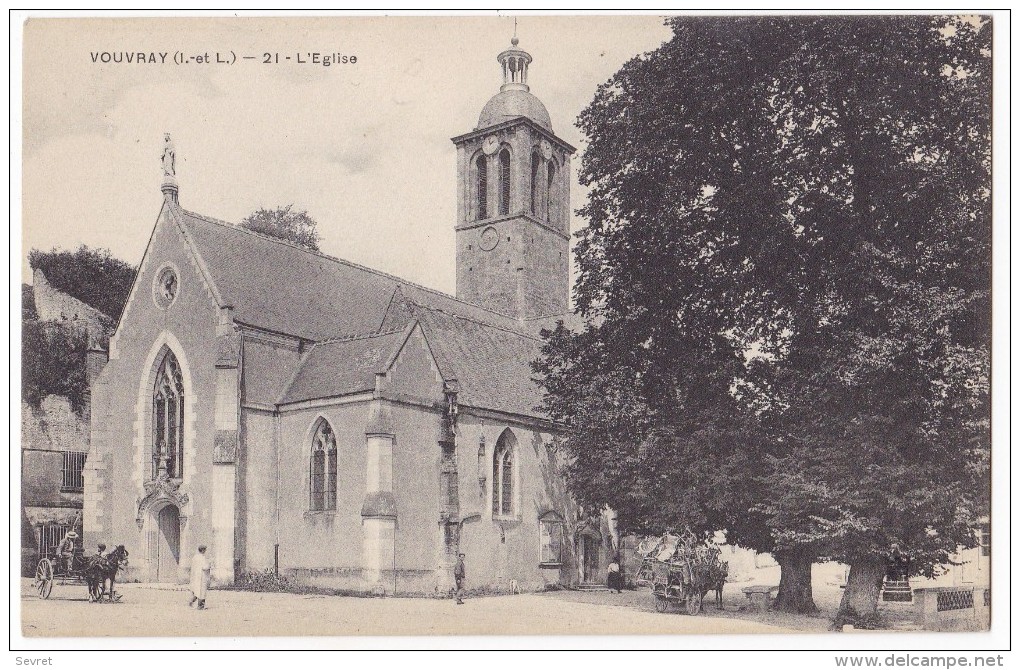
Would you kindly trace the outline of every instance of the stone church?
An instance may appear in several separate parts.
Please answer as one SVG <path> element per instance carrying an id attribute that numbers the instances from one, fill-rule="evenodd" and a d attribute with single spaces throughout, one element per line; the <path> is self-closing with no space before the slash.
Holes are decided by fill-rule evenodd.
<path id="1" fill-rule="evenodd" d="M 556 136 L 547 110 L 527 84 L 531 56 L 513 41 L 498 57 L 504 84 L 483 108 L 475 129 L 452 139 L 457 152 L 456 297 L 186 210 L 180 204 L 170 138 L 164 153 L 164 199 L 133 288 L 107 352 L 91 352 L 94 364 L 105 364 L 92 386 L 92 440 L 85 473 L 84 526 L 86 546 L 124 544 L 130 552 L 127 580 L 184 582 L 197 545 L 206 543 L 217 583 L 229 583 L 251 571 L 274 570 L 300 583 L 373 592 L 433 592 L 449 589 L 456 555 L 465 553 L 469 588 L 538 588 L 601 581 L 616 543 L 604 516 L 581 519 L 564 486 L 554 442 L 559 428 L 539 410 L 542 399 L 529 365 L 540 354 L 539 330 L 569 317 L 569 185 L 573 147 Z"/>

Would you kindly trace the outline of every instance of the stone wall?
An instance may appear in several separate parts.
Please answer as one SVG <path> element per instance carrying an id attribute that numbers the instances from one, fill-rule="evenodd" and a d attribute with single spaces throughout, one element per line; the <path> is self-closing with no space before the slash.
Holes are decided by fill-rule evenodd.
<path id="1" fill-rule="evenodd" d="M 79 522 L 83 501 L 82 490 L 64 490 L 62 474 L 64 452 L 87 452 L 89 448 L 89 420 L 74 413 L 67 398 L 53 395 L 45 397 L 39 409 L 22 402 L 21 455 L 22 539 L 22 565 L 24 574 L 31 574 L 38 559 L 38 535 L 40 527 L 45 524 L 73 525 Z"/>
<path id="2" fill-rule="evenodd" d="M 35 269 L 33 276 L 33 292 L 36 310 L 40 321 L 51 321 L 65 323 L 76 329 L 87 333 L 89 348 L 102 347 L 113 326 L 112 319 L 98 310 L 71 296 L 55 288 L 50 284 L 41 270 Z"/>

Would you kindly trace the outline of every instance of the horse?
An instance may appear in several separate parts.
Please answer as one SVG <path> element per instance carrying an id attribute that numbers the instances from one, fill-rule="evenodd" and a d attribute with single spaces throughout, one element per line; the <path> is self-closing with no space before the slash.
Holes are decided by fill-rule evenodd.
<path id="1" fill-rule="evenodd" d="M 728 576 L 728 562 L 723 561 L 719 563 L 715 571 L 713 587 L 715 591 L 715 597 L 717 609 L 723 609 L 723 589 Z"/>
<path id="2" fill-rule="evenodd" d="M 716 609 L 723 609 L 723 589 L 728 577 L 728 563 L 724 561 L 720 561 L 712 566 L 702 591 L 701 596 L 702 602 L 709 591 L 715 590 Z"/>
<path id="3" fill-rule="evenodd" d="M 102 602 L 103 594 L 107 594 L 109 603 L 114 601 L 114 587 L 116 575 L 118 570 L 128 565 L 128 552 L 123 545 L 119 545 L 106 556 L 98 556 L 92 557 L 84 573 L 89 592 L 89 602 Z M 109 580 L 109 592 L 105 588 L 107 580 Z"/>

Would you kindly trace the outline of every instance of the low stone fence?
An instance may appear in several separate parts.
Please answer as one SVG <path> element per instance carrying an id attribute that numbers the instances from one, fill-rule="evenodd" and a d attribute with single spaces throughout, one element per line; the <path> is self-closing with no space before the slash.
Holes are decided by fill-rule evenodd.
<path id="1" fill-rule="evenodd" d="M 935 587 L 914 589 L 913 596 L 917 623 L 923 630 L 946 631 L 965 631 L 988 630 L 990 623 L 990 588 L 986 586 L 968 586 L 964 587 Z"/>

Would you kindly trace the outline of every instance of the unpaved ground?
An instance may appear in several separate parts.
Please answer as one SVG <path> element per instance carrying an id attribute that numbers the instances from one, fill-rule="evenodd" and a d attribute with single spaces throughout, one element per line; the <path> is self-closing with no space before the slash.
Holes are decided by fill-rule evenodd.
<path id="1" fill-rule="evenodd" d="M 647 590 L 622 594 L 562 592 L 474 598 L 459 607 L 451 600 L 415 598 L 363 598 L 227 591 L 212 591 L 205 612 L 187 608 L 188 593 L 131 584 L 117 585 L 123 597 L 120 603 L 96 605 L 87 602 L 83 585 L 56 585 L 49 600 L 40 600 L 31 589 L 29 579 L 22 582 L 22 627 L 24 636 L 234 636 L 323 635 L 520 635 L 524 634 L 571 635 L 792 633 L 797 630 L 730 616 L 719 617 L 711 608 L 696 618 L 674 613 L 655 613 Z"/>
<path id="2" fill-rule="evenodd" d="M 826 633 L 837 610 L 842 593 L 838 586 L 817 581 L 813 585 L 814 602 L 819 609 L 814 615 L 799 615 L 775 612 L 757 612 L 747 611 L 747 601 L 741 589 L 750 583 L 732 583 L 725 586 L 723 597 L 723 610 L 716 609 L 714 591 L 706 596 L 701 617 L 712 617 L 720 628 L 733 625 L 732 620 L 739 620 L 778 627 L 799 632 Z M 622 593 L 604 592 L 561 591 L 549 596 L 568 601 L 627 608 L 632 611 L 654 613 L 654 603 L 648 589 L 643 588 Z M 891 603 L 879 602 L 879 612 L 891 630 L 917 630 L 914 620 L 913 604 L 907 603 Z M 658 616 L 685 616 L 672 609 Z"/>

